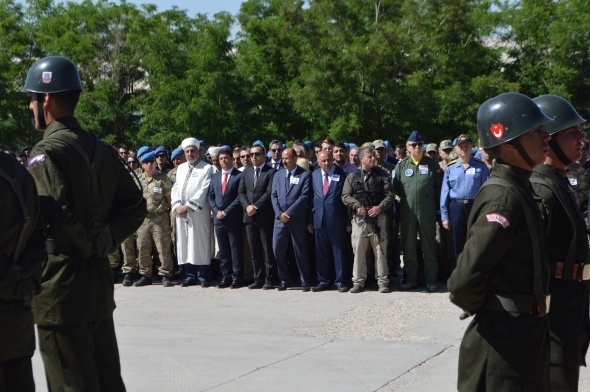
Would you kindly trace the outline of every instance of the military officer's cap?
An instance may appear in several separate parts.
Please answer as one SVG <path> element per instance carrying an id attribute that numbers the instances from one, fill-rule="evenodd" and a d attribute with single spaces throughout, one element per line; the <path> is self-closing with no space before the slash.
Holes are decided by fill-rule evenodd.
<path id="1" fill-rule="evenodd" d="M 178 148 L 174 150 L 173 150 L 171 154 L 171 160 L 173 160 L 180 155 L 184 154 L 184 152 L 182 148 Z"/>
<path id="2" fill-rule="evenodd" d="M 436 143 L 431 143 L 426 146 L 426 151 L 427 153 L 432 151 L 437 152 L 437 147 Z"/>
<path id="3" fill-rule="evenodd" d="M 141 159 L 140 157 L 140 162 L 143 163 L 150 161 L 155 161 L 156 157 L 156 155 L 155 153 L 150 151 L 142 155 Z"/>
<path id="4" fill-rule="evenodd" d="M 423 139 L 417 130 L 413 130 L 408 139 L 408 142 L 415 142 L 413 143 L 423 142 Z"/>
<path id="5" fill-rule="evenodd" d="M 468 135 L 464 134 L 461 134 L 454 140 L 453 145 L 455 146 L 461 143 L 467 142 L 473 144 L 471 139 Z"/>
<path id="6" fill-rule="evenodd" d="M 453 148 L 453 144 L 452 141 L 447 139 L 440 142 L 439 148 L 442 150 L 451 149 Z"/>
<path id="7" fill-rule="evenodd" d="M 143 146 L 142 148 L 141 146 L 137 152 L 137 157 L 140 158 L 146 153 L 150 151 L 150 148 L 147 146 Z"/>
<path id="8" fill-rule="evenodd" d="M 387 148 L 386 147 L 383 140 L 379 139 L 377 140 L 376 140 L 372 143 L 375 149 L 383 148 Z"/>

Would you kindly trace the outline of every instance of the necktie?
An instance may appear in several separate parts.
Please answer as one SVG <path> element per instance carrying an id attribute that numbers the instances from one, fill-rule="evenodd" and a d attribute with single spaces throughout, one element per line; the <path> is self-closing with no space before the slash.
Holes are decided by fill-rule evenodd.
<path id="1" fill-rule="evenodd" d="M 279 170 L 280 169 L 279 162 L 275 162 L 275 170 Z"/>
<path id="2" fill-rule="evenodd" d="M 323 191 L 323 193 L 324 197 L 325 197 L 328 191 L 329 185 L 328 177 L 327 174 L 324 173 Z"/>
<path id="3" fill-rule="evenodd" d="M 224 174 L 224 179 L 223 177 L 221 192 L 222 190 L 222 195 L 224 195 L 226 190 L 228 175 L 230 173 L 226 172 L 222 174 Z"/>
<path id="4" fill-rule="evenodd" d="M 259 173 L 260 168 L 256 168 L 255 170 L 254 177 L 254 185 L 255 187 L 258 179 Z"/>
<path id="5" fill-rule="evenodd" d="M 289 171 L 287 175 L 286 186 L 286 192 L 288 193 L 290 185 L 290 173 Z"/>

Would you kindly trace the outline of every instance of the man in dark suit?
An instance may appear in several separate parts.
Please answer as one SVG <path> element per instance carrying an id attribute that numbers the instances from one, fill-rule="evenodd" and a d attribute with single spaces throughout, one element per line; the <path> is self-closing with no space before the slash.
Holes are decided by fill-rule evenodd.
<path id="1" fill-rule="evenodd" d="M 222 169 L 212 175 L 208 196 L 208 202 L 213 214 L 215 232 L 219 247 L 220 265 L 222 276 L 218 284 L 218 288 L 225 288 L 229 286 L 233 289 L 241 287 L 243 283 L 244 266 L 242 226 L 242 211 L 238 196 L 239 183 L 242 173 L 233 167 L 233 153 L 228 149 L 222 149 L 217 156 Z"/>
<path id="2" fill-rule="evenodd" d="M 273 241 L 273 246 L 281 282 L 277 290 L 286 290 L 291 284 L 290 272 L 287 263 L 287 252 L 290 238 L 294 248 L 296 263 L 299 270 L 302 287 L 304 291 L 310 291 L 310 267 L 308 257 L 306 235 L 307 211 L 308 198 L 310 191 L 310 173 L 296 164 L 297 156 L 293 148 L 286 148 L 282 154 L 282 161 L 284 169 L 276 173 L 273 181 L 271 197 L 275 215 Z"/>
<path id="3" fill-rule="evenodd" d="M 343 277 L 343 268 L 347 256 L 346 245 L 346 227 L 350 225 L 350 219 L 341 197 L 346 174 L 342 168 L 334 164 L 332 155 L 328 151 L 324 150 L 318 154 L 318 165 L 321 169 L 312 173 L 311 178 L 313 195 L 311 199 L 308 215 L 308 232 L 315 233 L 316 255 L 316 265 L 319 284 L 311 289 L 315 292 L 329 290 L 332 284 L 336 285 L 339 292 L 347 292 L 348 288 Z"/>
<path id="4" fill-rule="evenodd" d="M 255 282 L 247 287 L 250 289 L 274 289 L 273 282 L 277 277 L 277 270 L 275 258 L 272 247 L 273 226 L 274 214 L 271 202 L 271 193 L 273 176 L 276 171 L 265 163 L 266 151 L 262 145 L 253 145 L 250 149 L 251 160 L 253 165 L 244 169 L 240 182 L 238 194 L 239 200 L 244 210 L 243 221 L 246 225 L 247 236 L 252 254 L 252 259 Z"/>

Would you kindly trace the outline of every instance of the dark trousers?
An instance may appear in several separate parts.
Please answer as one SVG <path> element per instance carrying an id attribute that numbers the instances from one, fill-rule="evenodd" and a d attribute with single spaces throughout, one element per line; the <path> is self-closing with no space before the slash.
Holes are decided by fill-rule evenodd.
<path id="1" fill-rule="evenodd" d="M 210 282 L 211 278 L 211 270 L 210 265 L 195 265 L 188 263 L 183 264 L 187 280 L 203 282 Z"/>
<path id="2" fill-rule="evenodd" d="M 456 266 L 456 261 L 459 255 L 462 251 L 466 242 L 467 230 L 467 225 L 470 212 L 474 202 L 465 203 L 451 200 L 449 204 L 449 218 L 451 225 L 451 229 L 453 233 L 453 238 L 455 254 L 455 264 Z"/>
<path id="3" fill-rule="evenodd" d="M 32 370 L 31 357 L 21 357 L 23 358 L 9 359 L 11 360 L 0 361 L 0 391 L 13 392 L 35 392 L 35 386 Z"/>
<path id="4" fill-rule="evenodd" d="M 272 224 L 265 226 L 260 226 L 252 224 L 247 224 L 246 227 L 247 235 L 252 255 L 253 275 L 255 281 L 260 282 L 264 281 L 271 284 L 277 280 L 277 268 L 272 246 L 273 228 Z"/>
<path id="5" fill-rule="evenodd" d="M 289 245 L 289 241 L 292 241 L 295 258 L 299 273 L 300 279 L 302 285 L 309 285 L 311 280 L 310 268 L 308 258 L 306 235 L 307 231 L 304 224 L 294 224 L 290 222 L 286 225 L 281 222 L 275 224 L 273 236 L 273 247 L 277 264 L 279 276 L 282 282 L 289 283 L 292 281 L 287 260 L 287 252 Z"/>
<path id="6" fill-rule="evenodd" d="M 241 224 L 236 226 L 220 224 L 216 224 L 214 227 L 219 247 L 220 267 L 222 276 L 219 280 L 225 280 L 242 281 L 244 274 L 243 239 L 242 232 L 242 228 Z"/>
<path id="7" fill-rule="evenodd" d="M 319 245 L 316 249 L 316 266 L 319 283 L 323 285 L 328 285 L 333 283 L 337 286 L 344 285 L 343 270 L 347 254 L 347 250 L 345 244 L 346 233 L 343 228 L 331 228 L 327 229 L 315 229 L 315 243 Z"/>
<path id="8" fill-rule="evenodd" d="M 92 392 L 97 391 L 125 391 L 125 386 L 121 376 L 120 362 L 117 341 L 112 317 L 95 321 L 59 326 L 38 326 L 39 346 L 45 369 L 49 391 L 61 391 L 66 390 Z"/>

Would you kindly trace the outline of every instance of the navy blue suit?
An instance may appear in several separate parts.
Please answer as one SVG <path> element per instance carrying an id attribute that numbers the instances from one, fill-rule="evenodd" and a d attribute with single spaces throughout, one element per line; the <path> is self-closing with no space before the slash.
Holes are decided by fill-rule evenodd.
<path id="1" fill-rule="evenodd" d="M 346 226 L 350 225 L 347 209 L 342 201 L 342 191 L 347 173 L 336 165 L 334 165 L 328 174 L 329 184 L 327 195 L 323 195 L 324 171 L 320 169 L 312 172 L 312 186 L 313 196 L 310 202 L 308 223 L 314 227 L 316 248 L 316 265 L 319 283 L 323 285 L 329 285 L 333 283 L 338 287 L 345 284 L 343 277 L 343 268 L 347 256 L 346 239 Z"/>
<path id="2" fill-rule="evenodd" d="M 293 244 L 296 262 L 299 270 L 302 285 L 309 285 L 311 277 L 306 237 L 307 215 L 307 210 L 310 191 L 310 173 L 300 167 L 296 166 L 291 175 L 291 179 L 288 183 L 287 176 L 290 172 L 285 169 L 277 172 L 274 177 L 272 186 L 271 199 L 275 215 L 273 239 L 273 248 L 281 281 L 290 285 L 290 275 L 287 263 L 287 252 L 290 238 Z M 284 212 L 291 217 L 290 221 L 285 224 L 278 217 Z"/>
<path id="3" fill-rule="evenodd" d="M 222 194 L 223 171 L 219 171 L 212 175 L 208 195 L 208 202 L 214 217 L 214 227 L 219 247 L 220 259 L 220 265 L 222 276 L 221 280 L 227 280 L 231 279 L 234 282 L 240 282 L 243 278 L 244 268 L 243 247 L 242 224 L 242 208 L 238 198 L 238 193 L 240 180 L 242 173 L 234 168 L 231 168 L 227 177 L 226 191 Z M 219 220 L 216 216 L 219 211 L 223 211 L 227 217 Z"/>

